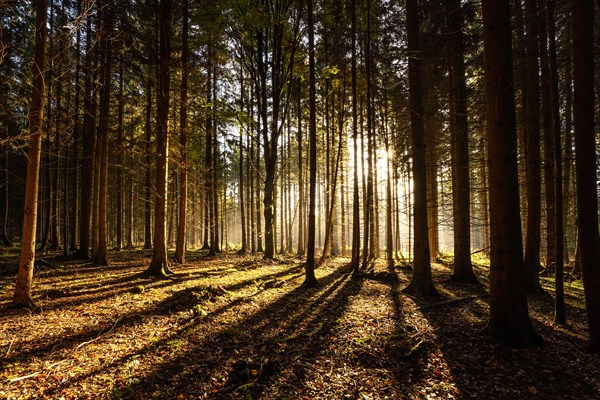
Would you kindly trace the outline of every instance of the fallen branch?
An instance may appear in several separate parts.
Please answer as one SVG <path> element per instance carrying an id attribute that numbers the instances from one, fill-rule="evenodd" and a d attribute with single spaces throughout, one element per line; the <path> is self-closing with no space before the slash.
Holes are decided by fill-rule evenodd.
<path id="1" fill-rule="evenodd" d="M 41 372 L 42 371 L 38 371 L 31 374 L 23 376 L 10 379 L 9 382 L 12 383 L 34 377 L 40 374 Z M 47 370 L 52 368 L 67 361 L 66 359 L 61 361 L 57 362 L 54 363 L 49 366 L 44 368 L 43 370 Z"/>
<path id="2" fill-rule="evenodd" d="M 425 305 L 418 307 L 417 306 L 417 310 L 421 310 L 422 311 L 453 304 L 468 300 L 476 299 L 481 298 L 487 297 L 490 295 L 487 293 L 483 293 L 485 294 L 472 295 L 454 299 Z"/>

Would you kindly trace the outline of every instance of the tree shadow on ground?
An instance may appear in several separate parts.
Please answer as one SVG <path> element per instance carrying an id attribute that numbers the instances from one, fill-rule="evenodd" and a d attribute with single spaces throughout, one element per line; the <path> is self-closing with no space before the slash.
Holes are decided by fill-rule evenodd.
<path id="1" fill-rule="evenodd" d="M 117 332 L 131 325 L 142 322 L 147 315 L 163 315 L 185 311 L 190 311 L 191 316 L 193 307 L 206 300 L 203 296 L 204 287 L 201 285 L 177 291 L 161 302 L 149 304 L 146 308 L 138 309 L 133 306 L 131 311 L 116 315 L 108 320 L 82 327 L 80 330 L 59 336 L 53 339 L 39 344 L 26 342 L 20 343 L 21 347 L 28 348 L 23 351 L 13 351 L 10 357 L 4 359 L 5 362 L 26 361 L 32 357 L 43 357 L 49 353 L 71 348 L 88 341 L 93 340 L 108 332 Z M 140 275 L 133 271 L 133 275 L 110 281 L 114 285 L 122 279 L 123 283 L 117 290 L 107 291 L 106 283 L 102 283 L 105 292 L 99 291 L 95 296 L 70 299 L 51 299 L 39 312 L 46 312 L 67 307 L 86 305 L 111 298 L 115 298 L 125 293 L 137 294 L 139 298 L 132 300 L 133 303 L 144 303 L 143 293 L 172 285 L 183 281 L 196 279 L 196 277 L 182 277 L 176 280 L 155 280 L 148 278 L 143 281 L 136 280 Z M 261 276 L 261 279 L 268 279 L 290 275 L 295 270 L 288 270 Z M 219 308 L 211 313 L 213 317 L 225 311 L 231 306 L 244 300 L 236 299 L 230 304 Z M 255 278 L 235 284 L 235 289 L 239 289 L 256 283 Z M 11 310 L 10 313 L 30 313 L 26 310 Z M 140 285 L 141 281 L 145 285 Z M 8 315 L 8 312 L 2 314 Z"/>
<path id="2" fill-rule="evenodd" d="M 443 359 L 451 372 L 451 377 L 462 398 L 479 398 L 483 392 L 490 398 L 554 399 L 559 398 L 574 398 L 573 385 L 578 385 L 577 393 L 589 393 L 592 398 L 600 395 L 600 385 L 597 380 L 600 364 L 598 357 L 584 353 L 585 342 L 581 336 L 562 328 L 551 326 L 553 298 L 549 296 L 539 296 L 530 301 L 530 313 L 536 329 L 546 340 L 546 346 L 518 350 L 499 345 L 481 331 L 488 318 L 489 309 L 487 297 L 481 295 L 481 288 L 460 285 L 449 281 L 439 281 L 435 283 L 441 291 L 455 299 L 463 298 L 464 301 L 442 301 L 438 307 L 429 300 L 414 299 L 423 316 L 432 327 L 436 339 L 431 345 Z M 582 376 L 581 362 L 588 366 L 590 373 Z M 574 315 L 578 312 L 576 307 L 568 306 L 568 315 Z"/>
<path id="3" fill-rule="evenodd" d="M 151 397 L 175 397 L 180 394 L 218 398 L 229 398 L 235 395 L 253 398 L 269 394 L 269 387 L 280 375 L 293 376 L 289 390 L 298 393 L 298 388 L 295 384 L 302 383 L 302 379 L 313 358 L 328 343 L 323 339 L 334 327 L 338 318 L 344 311 L 349 297 L 359 293 L 360 283 L 350 281 L 347 276 L 339 270 L 320 279 L 320 288 L 298 287 L 267 304 L 260 310 L 232 324 L 224 326 L 214 333 L 208 333 L 193 325 L 179 335 L 187 339 L 189 346 L 177 356 L 164 361 L 161 365 L 156 365 L 153 371 L 134 384 L 122 387 L 114 397 L 146 398 Z"/>

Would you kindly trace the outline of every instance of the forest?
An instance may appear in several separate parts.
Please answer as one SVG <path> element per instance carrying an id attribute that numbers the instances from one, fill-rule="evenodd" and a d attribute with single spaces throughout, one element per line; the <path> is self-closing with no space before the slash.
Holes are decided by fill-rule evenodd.
<path id="1" fill-rule="evenodd" d="M 37 0 L 0 0 L 0 398 L 325 399 L 600 398 L 600 236 L 598 216 L 598 167 L 600 104 L 600 2 L 587 0 Z"/>

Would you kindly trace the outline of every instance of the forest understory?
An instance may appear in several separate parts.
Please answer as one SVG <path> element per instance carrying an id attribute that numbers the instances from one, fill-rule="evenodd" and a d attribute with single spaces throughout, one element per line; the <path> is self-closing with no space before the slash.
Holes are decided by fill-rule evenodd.
<path id="1" fill-rule="evenodd" d="M 481 331 L 488 315 L 487 283 L 482 286 L 451 283 L 451 267 L 434 263 L 433 273 L 441 298 L 418 299 L 402 294 L 412 272 L 407 266 L 389 270 L 382 264 L 375 264 L 375 272 L 356 278 L 351 275 L 347 258 L 333 259 L 317 269 L 318 288 L 302 288 L 303 272 L 301 261 L 290 257 L 268 262 L 257 257 L 225 254 L 210 259 L 202 252 L 189 252 L 187 265 L 173 267 L 176 274 L 169 279 L 154 279 L 143 276 L 152 252 L 131 250 L 114 254 L 109 267 L 96 267 L 49 256 L 36 267 L 35 297 L 38 307 L 33 310 L 18 310 L 11 307 L 17 253 L 4 254 L 0 262 L 0 397 L 10 399 L 30 398 L 237 399 L 434 399 L 573 399 L 600 398 L 600 356 L 586 353 L 586 318 L 580 281 L 566 280 L 568 327 L 553 326 L 552 279 L 542 278 L 548 294 L 529 299 L 530 314 L 534 324 L 546 341 L 546 346 L 519 350 L 497 345 Z M 480 281 L 486 282 L 487 268 L 475 267 Z"/>

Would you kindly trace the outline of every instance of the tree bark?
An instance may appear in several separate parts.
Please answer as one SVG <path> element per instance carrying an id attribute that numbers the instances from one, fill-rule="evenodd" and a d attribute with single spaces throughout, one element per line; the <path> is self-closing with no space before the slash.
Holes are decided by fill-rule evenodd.
<path id="1" fill-rule="evenodd" d="M 529 318 L 522 251 L 517 160 L 516 122 L 515 113 L 509 0 L 482 0 L 484 38 L 484 62 L 486 97 L 486 133 L 488 144 L 490 220 L 491 235 L 490 272 L 490 318 L 486 329 L 489 334 L 498 341 L 511 346 L 522 347 L 541 343 L 542 339 L 535 331 Z"/>
<path id="2" fill-rule="evenodd" d="M 308 227 L 307 257 L 305 265 L 305 279 L 303 285 L 308 286 L 314 286 L 318 284 L 315 274 L 315 225 L 316 195 L 317 153 L 316 112 L 316 89 L 315 66 L 314 26 L 313 17 L 313 0 L 307 0 L 307 17 L 309 50 L 309 154 L 309 204 Z"/>
<path id="3" fill-rule="evenodd" d="M 539 50 L 538 41 L 538 19 L 537 0 L 525 0 L 526 38 L 526 114 L 527 118 L 526 131 L 526 162 L 527 202 L 527 218 L 525 248 L 525 275 L 527 291 L 531 293 L 539 293 L 543 291 L 539 281 L 541 230 L 540 226 L 541 218 L 541 174 L 540 169 L 541 161 L 540 148 L 541 144 L 540 137 L 540 100 L 538 50 Z"/>
<path id="4" fill-rule="evenodd" d="M 453 221 L 454 225 L 454 264 L 452 280 L 460 282 L 478 282 L 471 265 L 470 214 L 469 137 L 467 107 L 467 91 L 465 71 L 463 33 L 462 29 L 462 13 L 460 0 L 447 1 L 447 12 L 452 45 L 451 54 L 452 95 L 451 136 Z"/>
<path id="5" fill-rule="evenodd" d="M 99 172 L 98 205 L 98 245 L 97 250 L 94 255 L 94 263 L 100 266 L 104 266 L 108 265 L 107 256 L 107 201 L 108 179 L 108 142 L 110 110 L 110 96 L 112 76 L 112 47 L 113 13 L 111 4 L 104 1 L 100 3 L 103 17 L 103 21 L 101 42 L 101 83 L 98 133 L 100 148 Z"/>
<path id="6" fill-rule="evenodd" d="M 409 77 L 409 94 L 412 148 L 412 165 L 414 192 L 414 268 L 411 282 L 404 290 L 404 292 L 420 296 L 435 296 L 439 295 L 433 283 L 429 248 L 427 210 L 425 144 L 425 136 L 423 118 L 422 77 L 421 66 L 421 51 L 419 37 L 419 12 L 417 0 L 406 0 Z"/>
<path id="7" fill-rule="evenodd" d="M 157 97 L 157 133 L 156 156 L 156 182 L 155 205 L 154 242 L 153 258 L 146 272 L 148 275 L 162 277 L 166 276 L 170 271 L 167 264 L 166 231 L 166 220 L 168 161 L 168 127 L 170 75 L 169 70 L 170 53 L 171 19 L 172 0 L 160 0 L 159 18 L 160 24 L 159 47 L 159 87 Z"/>
<path id="8" fill-rule="evenodd" d="M 189 5 L 188 0 L 183 0 L 182 7 L 183 16 L 182 17 L 182 36 L 181 65 L 182 71 L 180 93 L 180 141 L 179 139 L 180 151 L 179 184 L 178 226 L 175 256 L 175 261 L 181 264 L 185 264 L 186 238 L 186 221 L 188 192 L 187 183 L 187 132 L 188 128 L 187 119 L 187 92 L 189 68 L 188 62 L 189 44 Z"/>
<path id="9" fill-rule="evenodd" d="M 29 120 L 30 134 L 27 162 L 26 185 L 22 234 L 18 273 L 13 300 L 14 305 L 26 307 L 31 307 L 35 305 L 32 296 L 33 273 L 35 257 L 36 231 L 38 200 L 38 187 L 42 134 L 42 127 L 45 96 L 44 92 L 45 86 L 44 82 L 47 34 L 46 22 L 47 18 L 47 0 L 37 0 L 35 4 L 36 15 L 35 26 L 35 41 L 33 69 L 33 89 Z"/>
<path id="10" fill-rule="evenodd" d="M 598 228 L 598 207 L 596 177 L 597 168 L 595 135 L 594 130 L 594 43 L 593 39 L 594 17 L 594 7 L 592 2 L 588 0 L 573 0 L 573 45 L 574 67 L 574 115 L 576 167 L 577 201 L 579 238 L 585 238 L 579 241 L 581 255 L 585 297 L 590 341 L 589 350 L 596 353 L 600 352 L 600 238 Z"/>
<path id="11" fill-rule="evenodd" d="M 352 124 L 353 146 L 353 215 L 352 224 L 353 224 L 351 265 L 354 274 L 358 274 L 360 265 L 360 217 L 358 167 L 358 136 L 357 83 L 357 53 L 356 0 L 351 0 L 351 16 L 352 20 L 351 24 L 352 48 L 351 71 L 352 79 Z"/>

